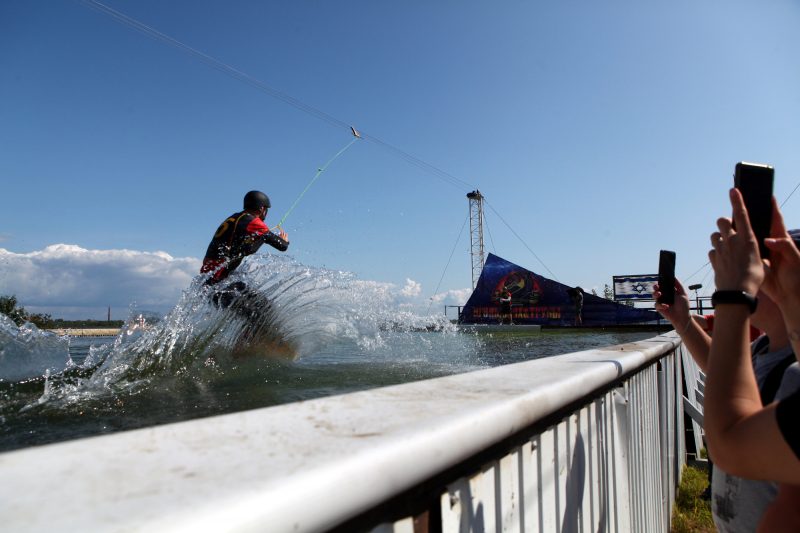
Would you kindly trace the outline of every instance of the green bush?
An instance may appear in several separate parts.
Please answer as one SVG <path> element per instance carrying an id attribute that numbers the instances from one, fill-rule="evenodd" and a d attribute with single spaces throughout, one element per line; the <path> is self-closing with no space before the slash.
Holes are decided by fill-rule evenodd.
<path id="1" fill-rule="evenodd" d="M 9 296 L 0 296 L 0 313 L 1 313 L 9 317 L 18 326 L 22 325 L 27 319 L 27 314 L 24 308 L 18 305 L 16 296 L 13 295 Z"/>
<path id="2" fill-rule="evenodd" d="M 708 475 L 706 470 L 685 466 L 683 472 L 681 483 L 678 489 L 673 513 L 671 533 L 680 533 L 704 532 L 712 533 L 716 531 L 713 521 L 710 502 L 701 496 L 708 487 Z"/>

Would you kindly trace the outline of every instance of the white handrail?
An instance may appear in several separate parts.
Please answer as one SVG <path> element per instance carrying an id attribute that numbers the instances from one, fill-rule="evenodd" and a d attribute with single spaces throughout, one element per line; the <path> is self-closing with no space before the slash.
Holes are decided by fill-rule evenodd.
<path id="1" fill-rule="evenodd" d="M 323 531 L 350 520 L 519 432 L 576 401 L 586 399 L 589 404 L 615 383 L 621 387 L 616 394 L 625 395 L 622 376 L 633 375 L 675 351 L 680 344 L 674 335 L 663 335 L 646 341 L 546 358 L 474 372 L 279 406 L 131 431 L 0 454 L 0 522 L 6 531 Z M 607 450 L 593 450 L 597 463 L 615 458 L 596 455 Z M 617 449 L 617 461 L 631 460 Z M 594 422 L 583 420 L 589 433 Z M 657 395 L 647 401 L 658 403 Z"/>

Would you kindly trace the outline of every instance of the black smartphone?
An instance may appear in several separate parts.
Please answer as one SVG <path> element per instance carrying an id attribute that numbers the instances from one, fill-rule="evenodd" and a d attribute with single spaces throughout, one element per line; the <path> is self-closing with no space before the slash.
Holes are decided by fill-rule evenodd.
<path id="1" fill-rule="evenodd" d="M 674 251 L 660 250 L 658 283 L 661 296 L 658 300 L 658 303 L 673 305 L 675 297 L 675 265 L 676 255 Z"/>
<path id="2" fill-rule="evenodd" d="M 761 258 L 769 258 L 769 251 L 764 244 L 764 239 L 769 237 L 772 217 L 772 204 L 774 173 L 774 168 L 768 165 L 740 162 L 735 166 L 734 183 L 736 188 L 740 190 L 749 216 L 751 227 L 758 241 Z"/>

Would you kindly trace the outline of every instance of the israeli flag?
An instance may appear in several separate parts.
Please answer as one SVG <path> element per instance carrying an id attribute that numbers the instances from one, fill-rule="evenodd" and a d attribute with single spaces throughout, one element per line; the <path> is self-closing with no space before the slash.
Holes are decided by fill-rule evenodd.
<path id="1" fill-rule="evenodd" d="M 658 274 L 645 275 L 613 276 L 614 288 L 614 300 L 652 300 L 652 293 L 654 289 L 654 285 L 658 282 Z"/>

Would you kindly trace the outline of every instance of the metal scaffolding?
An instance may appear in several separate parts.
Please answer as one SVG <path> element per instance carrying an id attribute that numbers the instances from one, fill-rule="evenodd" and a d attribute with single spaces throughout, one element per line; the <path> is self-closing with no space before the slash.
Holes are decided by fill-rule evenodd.
<path id="1" fill-rule="evenodd" d="M 472 282 L 472 289 L 474 290 L 483 268 L 485 260 L 484 253 L 483 226 L 483 209 L 482 205 L 483 197 L 477 189 L 467 194 L 469 201 L 471 248 Z"/>

